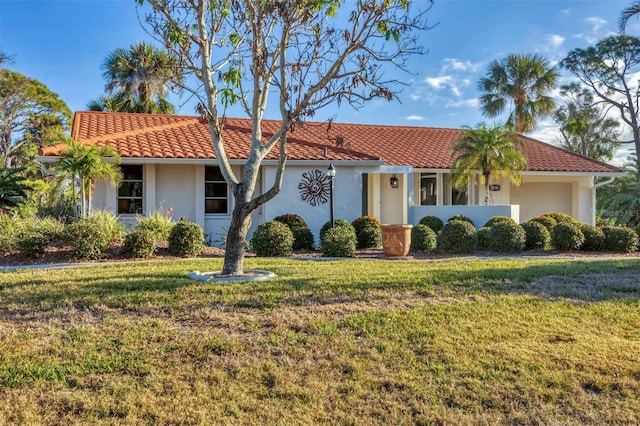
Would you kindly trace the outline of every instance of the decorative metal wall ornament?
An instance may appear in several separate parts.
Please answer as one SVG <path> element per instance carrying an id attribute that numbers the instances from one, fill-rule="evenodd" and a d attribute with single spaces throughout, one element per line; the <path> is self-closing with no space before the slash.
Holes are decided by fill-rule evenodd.
<path id="1" fill-rule="evenodd" d="M 330 178 L 320 170 L 312 170 L 302 174 L 302 179 L 298 186 L 302 200 L 307 202 L 313 206 L 317 206 L 319 204 L 324 204 L 328 202 L 330 189 Z"/>

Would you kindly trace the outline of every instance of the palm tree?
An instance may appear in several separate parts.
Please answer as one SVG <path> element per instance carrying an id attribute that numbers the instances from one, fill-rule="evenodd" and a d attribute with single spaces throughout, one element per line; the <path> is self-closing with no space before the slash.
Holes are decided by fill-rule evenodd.
<path id="1" fill-rule="evenodd" d="M 624 9 L 621 13 L 618 21 L 620 33 L 624 33 L 626 29 L 626 26 L 630 18 L 639 14 L 640 14 L 640 1 L 634 1 L 631 5 Z"/>
<path id="2" fill-rule="evenodd" d="M 113 96 L 101 98 L 97 101 L 108 109 L 116 110 L 121 112 L 174 113 L 174 107 L 166 99 L 168 85 L 181 85 L 183 78 L 176 59 L 168 53 L 156 48 L 149 44 L 142 42 L 131 46 L 127 49 L 119 48 L 109 54 L 102 65 L 103 75 L 107 82 L 106 87 L 106 92 Z"/>
<path id="3" fill-rule="evenodd" d="M 81 212 L 82 217 L 92 212 L 92 201 L 95 184 L 98 179 L 105 179 L 110 181 L 113 185 L 117 185 L 122 177 L 118 165 L 120 158 L 112 147 L 99 147 L 87 145 L 68 139 L 68 149 L 63 153 L 55 168 L 58 173 L 56 180 L 56 189 L 61 188 L 66 182 L 71 181 L 73 203 L 77 206 L 78 199 L 76 185 L 79 185 Z M 106 161 L 105 157 L 113 157 L 115 162 Z"/>
<path id="4" fill-rule="evenodd" d="M 556 106 L 552 97 L 547 95 L 556 87 L 559 77 L 556 67 L 551 67 L 544 58 L 538 55 L 525 55 L 511 54 L 501 60 L 494 60 L 489 64 L 487 76 L 480 79 L 477 87 L 482 93 L 480 101 L 484 114 L 489 117 L 499 116 L 509 105 L 510 113 L 507 123 L 515 128 L 518 133 L 528 132 L 536 127 L 538 117 L 544 117 L 550 115 Z"/>
<path id="5" fill-rule="evenodd" d="M 521 182 L 520 172 L 526 168 L 526 162 L 522 150 L 522 145 L 516 133 L 508 127 L 495 126 L 490 128 L 481 122 L 476 129 L 464 127 L 465 131 L 453 146 L 453 154 L 455 158 L 452 168 L 451 182 L 453 187 L 463 190 L 479 173 L 481 183 L 484 183 L 485 191 L 485 204 L 489 205 L 489 183 L 491 178 L 509 177 L 512 182 L 517 185 Z"/>
<path id="6" fill-rule="evenodd" d="M 1 211 L 9 207 L 14 207 L 27 201 L 29 193 L 33 188 L 26 183 L 26 178 L 20 174 L 27 169 L 24 166 L 19 168 L 0 168 L 0 211 Z"/>

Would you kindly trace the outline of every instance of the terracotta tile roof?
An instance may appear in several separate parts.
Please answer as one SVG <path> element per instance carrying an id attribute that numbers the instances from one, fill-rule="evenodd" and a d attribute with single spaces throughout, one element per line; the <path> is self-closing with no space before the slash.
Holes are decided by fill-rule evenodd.
<path id="1" fill-rule="evenodd" d="M 327 123 L 306 123 L 302 126 L 297 126 L 289 133 L 287 149 L 288 160 L 382 160 L 389 165 L 409 165 L 415 168 L 450 169 L 453 161 L 451 150 L 453 144 L 463 131 L 459 129 L 332 123 L 329 132 Z M 76 112 L 71 137 L 83 143 L 113 146 L 123 158 L 172 158 L 211 159 L 215 158 L 206 122 L 197 117 L 161 115 L 93 112 Z M 622 172 L 619 168 L 587 158 L 555 146 L 522 136 L 528 171 L 609 173 Z M 226 119 L 224 128 L 225 148 L 230 159 L 245 160 L 250 146 L 250 119 Z M 263 124 L 263 135 L 266 139 L 278 129 L 279 121 L 265 120 Z M 65 146 L 57 145 L 42 149 L 40 155 L 59 155 Z M 275 148 L 266 158 L 275 160 L 278 154 Z M 335 140 L 338 135 L 344 139 L 341 146 L 336 146 Z"/>

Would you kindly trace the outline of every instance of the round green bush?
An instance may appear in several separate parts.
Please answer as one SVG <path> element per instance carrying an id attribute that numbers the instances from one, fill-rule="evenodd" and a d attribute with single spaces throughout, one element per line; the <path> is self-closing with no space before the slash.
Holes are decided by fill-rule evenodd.
<path id="1" fill-rule="evenodd" d="M 115 237 L 110 227 L 101 226 L 101 222 L 92 220 L 87 218 L 83 218 L 78 221 L 68 225 L 66 227 L 62 237 L 63 241 L 71 247 L 71 253 L 73 257 L 83 259 L 99 259 L 105 256 L 107 250 L 113 242 Z"/>
<path id="2" fill-rule="evenodd" d="M 363 249 L 380 247 L 382 243 L 382 238 L 381 225 L 378 219 L 367 215 L 365 215 L 354 220 L 351 224 L 355 230 L 357 241 L 357 247 Z"/>
<path id="3" fill-rule="evenodd" d="M 275 220 L 273 220 L 258 226 L 251 239 L 251 244 L 256 252 L 257 256 L 264 257 L 277 257 L 290 256 L 292 252 L 294 239 L 293 233 L 289 227 L 283 223 Z"/>
<path id="4" fill-rule="evenodd" d="M 428 253 L 434 251 L 437 246 L 437 236 L 435 232 L 429 227 L 423 224 L 418 224 L 412 228 L 411 233 L 411 247 L 412 251 L 419 252 L 424 252 Z"/>
<path id="5" fill-rule="evenodd" d="M 634 230 L 628 227 L 614 226 L 607 226 L 602 228 L 604 235 L 604 250 L 618 252 L 633 252 L 637 250 L 638 242 L 638 236 Z"/>
<path id="6" fill-rule="evenodd" d="M 522 227 L 513 221 L 504 221 L 496 223 L 490 227 L 489 238 L 489 248 L 494 251 L 503 252 L 519 252 L 524 250 L 526 243 L 526 232 Z"/>
<path id="7" fill-rule="evenodd" d="M 562 223 L 577 223 L 577 221 L 571 216 L 565 213 L 561 212 L 557 212 L 553 211 L 555 212 L 549 212 L 544 214 L 543 216 L 548 217 L 549 217 L 555 220 L 557 224 Z"/>
<path id="8" fill-rule="evenodd" d="M 493 216 L 484 226 L 486 227 L 490 227 L 494 225 L 494 224 L 506 222 L 513 223 L 517 223 L 511 217 L 503 216 Z"/>
<path id="9" fill-rule="evenodd" d="M 437 246 L 439 250 L 448 253 L 471 253 L 476 249 L 477 243 L 477 237 L 475 228 L 470 222 L 459 220 L 453 220 L 446 224 L 437 238 Z"/>
<path id="10" fill-rule="evenodd" d="M 490 234 L 491 228 L 486 226 L 477 230 L 476 234 L 477 238 L 477 248 L 483 250 L 490 250 Z"/>
<path id="11" fill-rule="evenodd" d="M 419 224 L 421 224 L 427 226 L 435 232 L 436 234 L 441 231 L 444 225 L 442 220 L 438 217 L 429 215 L 420 219 Z"/>
<path id="12" fill-rule="evenodd" d="M 314 237 L 312 231 L 308 228 L 298 227 L 291 228 L 293 235 L 294 240 L 293 243 L 293 249 L 295 250 L 299 249 L 312 250 L 315 248 L 315 244 Z"/>
<path id="13" fill-rule="evenodd" d="M 546 216 L 542 215 L 544 216 L 540 216 L 532 218 L 527 222 L 533 222 L 538 223 L 544 226 L 547 230 L 549 232 L 557 225 L 557 221 L 551 217 Z"/>
<path id="14" fill-rule="evenodd" d="M 580 246 L 580 250 L 585 251 L 599 251 L 603 249 L 605 237 L 604 232 L 600 228 L 583 223 L 577 223 L 580 229 L 584 236 L 584 243 Z"/>
<path id="15" fill-rule="evenodd" d="M 563 222 L 556 225 L 551 232 L 551 243 L 557 250 L 570 251 L 579 249 L 584 241 L 584 236 L 580 229 L 576 224 Z"/>
<path id="16" fill-rule="evenodd" d="M 46 247 L 50 244 L 52 240 L 50 236 L 33 232 L 26 232 L 20 234 L 15 242 L 15 248 L 24 256 L 30 258 L 35 258 L 43 256 L 46 251 Z"/>
<path id="17" fill-rule="evenodd" d="M 475 227 L 475 225 L 473 221 L 469 218 L 466 216 L 460 214 L 450 217 L 447 221 L 447 222 L 456 221 L 464 221 L 469 223 Z"/>
<path id="18" fill-rule="evenodd" d="M 334 220 L 335 227 L 344 227 L 349 228 L 355 231 L 351 223 L 344 219 L 339 218 Z M 331 221 L 327 221 L 321 228 L 320 233 L 320 239 L 321 245 L 325 234 L 328 230 L 332 228 L 332 226 Z"/>
<path id="19" fill-rule="evenodd" d="M 296 228 L 304 228 L 308 229 L 308 226 L 304 219 L 299 215 L 295 214 L 284 214 L 274 218 L 273 220 L 280 222 L 286 225 L 291 229 Z"/>
<path id="20" fill-rule="evenodd" d="M 198 224 L 186 221 L 179 221 L 171 229 L 168 240 L 168 249 L 171 254 L 182 257 L 195 256 L 201 253 L 203 247 L 204 233 L 202 229 Z"/>
<path id="21" fill-rule="evenodd" d="M 121 249 L 122 254 L 131 258 L 147 258 L 153 255 L 156 249 L 158 238 L 157 229 L 135 229 L 125 236 L 125 240 Z"/>
<path id="22" fill-rule="evenodd" d="M 341 226 L 339 227 L 329 228 L 325 233 L 321 243 L 321 249 L 324 257 L 352 257 L 355 252 L 357 240 L 354 229 L 351 226 L 347 227 Z"/>
<path id="23" fill-rule="evenodd" d="M 528 250 L 544 250 L 550 245 L 550 233 L 544 225 L 536 221 L 529 221 L 520 225 L 525 232 L 526 237 L 525 242 L 525 248 Z"/>

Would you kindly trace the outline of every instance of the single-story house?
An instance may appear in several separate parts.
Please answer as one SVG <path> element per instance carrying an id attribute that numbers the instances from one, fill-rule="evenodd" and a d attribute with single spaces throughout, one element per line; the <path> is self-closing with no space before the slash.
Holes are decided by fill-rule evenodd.
<path id="1" fill-rule="evenodd" d="M 372 215 L 384 223 L 417 223 L 424 216 L 433 215 L 445 220 L 457 213 L 469 216 L 479 227 L 494 215 L 510 216 L 520 222 L 549 211 L 563 212 L 587 223 L 595 223 L 595 178 L 621 176 L 624 172 L 616 167 L 525 136 L 520 136 L 527 165 L 521 185 L 515 186 L 506 179 L 491 182 L 491 205 L 483 207 L 484 186 L 474 182 L 464 191 L 453 190 L 449 180 L 452 163 L 452 146 L 464 130 L 421 127 L 309 122 L 290 130 L 287 147 L 288 160 L 281 193 L 252 214 L 252 228 L 284 213 L 301 214 L 317 237 L 321 227 L 330 217 L 330 182 L 326 172 L 330 163 L 335 167 L 334 190 L 334 217 L 351 221 L 364 214 Z M 218 168 L 206 121 L 199 117 L 99 112 L 76 112 L 71 137 L 82 143 L 113 147 L 120 154 L 123 180 L 117 189 L 102 181 L 97 184 L 93 201 L 94 208 L 114 211 L 124 223 L 135 221 L 137 215 L 171 208 L 173 219 L 183 218 L 201 225 L 215 246 L 219 244 L 228 227 L 234 200 Z M 223 137 L 232 166 L 239 174 L 245 161 L 250 139 L 250 120 L 227 118 L 224 123 Z M 278 154 L 275 148 L 264 160 L 258 188 L 263 191 L 272 186 L 275 174 Z M 66 147 L 63 143 L 42 149 L 37 158 L 45 164 L 55 162 Z M 267 137 L 277 129 L 278 121 L 264 120 L 262 133 Z"/>

